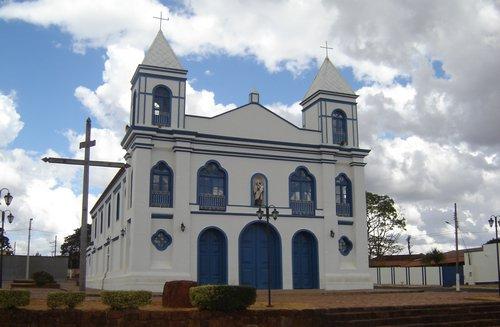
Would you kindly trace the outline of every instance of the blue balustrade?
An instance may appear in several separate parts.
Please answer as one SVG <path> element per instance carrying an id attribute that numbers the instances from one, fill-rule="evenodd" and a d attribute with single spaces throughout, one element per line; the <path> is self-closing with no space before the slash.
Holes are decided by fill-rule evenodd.
<path id="1" fill-rule="evenodd" d="M 225 211 L 226 209 L 226 202 L 225 195 L 202 194 L 201 194 L 198 198 L 199 209 L 202 210 L 221 211 Z"/>
<path id="2" fill-rule="evenodd" d="M 292 215 L 307 216 L 313 216 L 315 215 L 315 211 L 314 202 L 312 201 L 306 201 L 292 200 L 291 199 L 290 204 L 292 211 Z"/>
<path id="3" fill-rule="evenodd" d="M 150 206 L 155 207 L 172 207 L 172 200 L 171 195 L 169 192 L 155 191 L 151 193 L 150 202 Z"/>

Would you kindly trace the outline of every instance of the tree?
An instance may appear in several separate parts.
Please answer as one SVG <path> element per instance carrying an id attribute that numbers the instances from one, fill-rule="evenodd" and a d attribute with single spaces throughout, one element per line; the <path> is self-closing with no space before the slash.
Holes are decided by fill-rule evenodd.
<path id="1" fill-rule="evenodd" d="M 79 268 L 80 244 L 80 228 L 75 229 L 73 234 L 69 235 L 64 238 L 64 242 L 61 246 L 61 255 L 69 255 L 68 264 L 68 268 L 71 269 Z M 91 226 L 89 223 L 87 226 L 87 245 L 90 241 L 91 233 Z"/>
<path id="2" fill-rule="evenodd" d="M 401 231 L 406 229 L 406 222 L 405 218 L 397 209 L 394 200 L 390 197 L 386 195 L 380 195 L 366 191 L 367 213 L 368 245 L 369 257 L 374 258 L 385 255 L 389 255 L 401 252 L 404 248 L 398 241 L 401 235 Z"/>
<path id="3" fill-rule="evenodd" d="M 4 243 L 4 250 L 3 248 L 4 255 L 13 255 L 13 250 L 10 244 L 9 238 L 8 237 L 4 235 L 3 237 Z M 0 243 L 1 241 L 1 235 L 0 237 Z M 0 229 L 1 231 L 1 227 Z M 0 250 L 1 252 L 1 248 Z"/>
<path id="4" fill-rule="evenodd" d="M 485 243 L 486 244 L 495 244 L 500 242 L 500 240 L 495 238 L 494 238 L 490 240 Z"/>
<path id="5" fill-rule="evenodd" d="M 439 265 L 444 259 L 444 254 L 436 248 L 433 248 L 432 250 L 426 253 L 422 259 L 422 263 L 429 265 Z"/>

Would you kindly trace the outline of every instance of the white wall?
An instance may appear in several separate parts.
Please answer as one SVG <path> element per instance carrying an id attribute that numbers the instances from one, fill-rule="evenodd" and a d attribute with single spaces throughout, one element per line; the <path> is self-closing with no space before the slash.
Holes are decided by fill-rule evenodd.
<path id="1" fill-rule="evenodd" d="M 370 274 L 372 277 L 373 284 L 386 285 L 442 285 L 442 273 L 440 267 L 428 266 L 430 267 L 386 267 L 370 268 Z"/>
<path id="2" fill-rule="evenodd" d="M 482 251 L 477 251 L 466 253 L 464 255 L 464 282 L 470 284 L 498 282 L 496 254 L 496 244 L 486 244 L 482 246 Z"/>

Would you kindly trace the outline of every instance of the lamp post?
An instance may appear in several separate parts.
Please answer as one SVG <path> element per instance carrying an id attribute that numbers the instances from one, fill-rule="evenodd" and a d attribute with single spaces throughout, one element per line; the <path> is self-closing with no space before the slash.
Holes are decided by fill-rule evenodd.
<path id="1" fill-rule="evenodd" d="M 2 220 L 1 231 L 1 235 L 0 262 L 0 289 L 2 289 L 3 285 L 3 265 L 4 245 L 4 232 L 5 214 L 8 213 L 7 218 L 9 223 L 12 223 L 14 217 L 10 210 L 0 210 L 1 212 Z M 10 192 L 7 188 L 3 188 L 1 189 L 0 190 L 0 196 L 3 191 L 7 191 L 7 193 L 4 197 L 5 202 L 7 206 L 9 206 L 13 198 L 13 197 L 10 193 Z"/>
<path id="2" fill-rule="evenodd" d="M 270 262 L 271 258 L 270 241 L 270 208 L 274 208 L 271 214 L 271 216 L 275 221 L 278 217 L 279 213 L 274 205 L 265 205 L 265 217 L 264 215 L 264 211 L 262 210 L 262 206 L 259 206 L 259 210 L 256 212 L 259 220 L 266 219 L 267 241 L 267 254 L 268 258 L 267 262 L 268 278 L 267 285 L 268 283 L 268 302 L 267 307 L 272 307 L 271 300 L 271 266 Z"/>
<path id="3" fill-rule="evenodd" d="M 492 228 L 494 223 L 495 227 L 496 247 L 496 255 L 497 267 L 498 287 L 498 292 L 500 297 L 500 265 L 499 258 L 498 229 L 498 217 L 500 216 L 492 215 L 488 221 L 491 228 Z"/>

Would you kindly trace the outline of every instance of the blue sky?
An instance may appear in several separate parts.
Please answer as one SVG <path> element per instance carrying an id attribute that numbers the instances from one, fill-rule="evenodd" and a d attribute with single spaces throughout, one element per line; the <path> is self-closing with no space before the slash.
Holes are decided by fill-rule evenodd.
<path id="1" fill-rule="evenodd" d="M 67 140 L 61 136 L 68 128 L 83 134 L 85 118 L 90 115 L 74 95 L 75 88 L 82 85 L 92 89 L 101 84 L 106 52 L 101 48 L 89 48 L 84 54 L 73 52 L 71 36 L 54 27 L 44 28 L 17 21 L 8 22 L 0 20 L 0 40 L 9 46 L 0 51 L 0 69 L 2 73 L 0 80 L 0 91 L 16 90 L 18 110 L 23 118 L 25 126 L 16 139 L 11 143 L 10 147 L 20 147 L 35 151 L 42 151 L 49 147 L 64 155 L 70 155 Z M 234 103 L 238 105 L 244 104 L 251 89 L 255 88 L 261 92 L 261 101 L 268 103 L 280 102 L 289 105 L 301 99 L 312 81 L 318 69 L 314 66 L 298 75 L 288 71 L 270 72 L 252 56 L 240 57 L 217 54 L 207 56 L 187 56 L 179 58 L 189 72 L 188 77 L 194 88 L 213 90 L 217 103 Z M 355 90 L 363 85 L 355 79 L 350 68 L 346 67 L 341 69 L 343 75 Z M 323 51 L 318 44 L 317 51 L 320 55 Z M 155 24 L 152 18 L 151 24 Z"/>
<path id="2" fill-rule="evenodd" d="M 86 117 L 91 116 L 98 145 L 94 150 L 95 159 L 120 160 L 122 153 L 118 144 L 128 117 L 130 76 L 159 28 L 153 17 L 161 11 L 172 19 L 163 25 L 167 38 L 189 72 L 191 111 L 200 114 L 216 114 L 247 102 L 250 89 L 258 88 L 263 102 L 276 112 L 300 124 L 300 102 L 325 55 L 320 47 L 326 40 L 333 48 L 329 56 L 358 94 L 361 145 L 372 150 L 367 160 L 366 181 L 368 190 L 393 196 L 407 218 L 408 228 L 417 249 L 423 251 L 435 246 L 445 249 L 453 246 L 453 237 L 442 217 L 450 217 L 454 201 L 458 203 L 464 238 L 468 244 L 479 245 L 490 237 L 486 221 L 500 206 L 500 161 L 499 150 L 500 94 L 497 89 L 500 51 L 500 11 L 495 1 L 452 1 L 405 3 L 398 1 L 375 2 L 369 1 L 344 2 L 313 0 L 306 2 L 295 0 L 264 2 L 250 8 L 243 2 L 199 0 L 164 2 L 153 0 L 105 0 L 94 6 L 83 0 L 36 0 L 31 2 L 0 1 L 0 115 L 7 123 L 0 121 L 0 183 L 16 192 L 13 207 L 18 216 L 11 230 L 25 230 L 29 216 L 44 217 L 36 220 L 37 229 L 52 232 L 35 239 L 43 249 L 55 233 L 60 239 L 78 225 L 80 210 L 80 174 L 78 169 L 55 167 L 42 163 L 39 158 L 49 150 L 55 155 L 77 157 L 82 154 L 74 147 L 80 141 Z M 92 171 L 92 201 L 114 172 L 97 170 Z M 26 248 L 20 231 L 18 245 L 21 252 Z"/>

